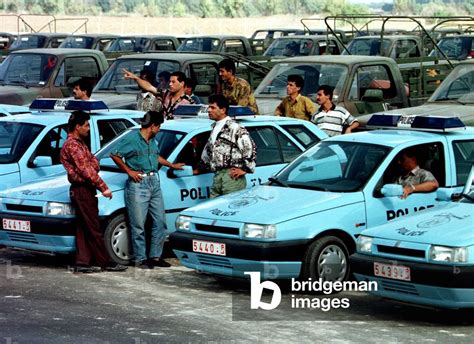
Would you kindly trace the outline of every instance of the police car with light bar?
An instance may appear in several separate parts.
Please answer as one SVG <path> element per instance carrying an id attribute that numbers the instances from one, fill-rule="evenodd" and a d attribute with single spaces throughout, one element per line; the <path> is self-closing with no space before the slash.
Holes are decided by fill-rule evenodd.
<path id="1" fill-rule="evenodd" d="M 439 190 L 447 194 L 457 193 L 461 191 L 474 158 L 474 128 L 467 128 L 457 119 L 432 117 L 428 119 L 380 116 L 373 116 L 370 125 L 393 128 L 389 130 L 376 130 L 332 137 L 317 144 L 296 159 L 271 179 L 266 185 L 220 197 L 181 212 L 176 221 L 176 231 L 170 235 L 170 242 L 175 253 L 182 265 L 199 271 L 221 275 L 245 277 L 244 272 L 257 271 L 263 274 L 263 278 L 309 278 L 313 280 L 342 281 L 350 276 L 349 255 L 355 252 L 357 236 L 364 230 L 407 215 L 411 215 L 436 206 L 447 201 L 437 198 L 437 192 L 413 193 L 405 199 L 396 196 L 402 195 L 401 186 L 393 184 L 395 179 L 403 173 L 397 161 L 406 149 L 417 149 L 420 166 L 432 172 L 439 184 Z"/>
<path id="2" fill-rule="evenodd" d="M 474 164 L 462 193 L 451 196 L 442 190 L 438 195 L 438 199 L 447 199 L 446 203 L 430 210 L 380 226 L 363 231 L 357 240 L 357 253 L 350 257 L 351 266 L 358 281 L 377 281 L 377 289 L 370 292 L 376 295 L 400 301 L 445 308 L 474 308 L 474 191 L 472 187 L 474 176 Z M 462 154 L 470 153 L 462 149 L 457 153 Z"/>
<path id="3" fill-rule="evenodd" d="M 30 113 L 8 116 L 0 118 L 0 190 L 5 190 L 30 181 L 34 181 L 64 171 L 64 169 L 59 160 L 60 151 L 67 137 L 67 124 L 71 111 L 82 110 L 90 113 L 90 147 L 92 152 L 96 152 L 104 145 L 125 130 L 136 125 L 137 119 L 143 116 L 143 112 L 131 110 L 111 110 L 101 101 L 83 101 L 59 99 L 36 99 L 29 108 Z"/>
<path id="4" fill-rule="evenodd" d="M 75 219 L 69 197 L 69 184 L 66 173 L 60 175 L 21 185 L 0 193 L 0 222 L 4 224 L 0 231 L 0 245 L 40 251 L 66 253 L 75 251 L 74 223 Z M 186 164 L 183 170 L 172 171 L 162 166 L 158 172 L 163 193 L 168 231 L 173 231 L 177 214 L 184 209 L 198 204 L 208 199 L 212 182 L 213 173 L 193 175 L 193 171 L 200 159 L 201 153 L 208 139 L 213 122 L 208 118 L 206 106 L 187 105 L 178 107 L 174 113 L 175 119 L 164 122 L 156 138 L 160 149 L 160 155 L 172 162 L 182 162 Z M 257 165 L 255 173 L 247 175 L 248 187 L 261 184 L 312 145 L 328 136 L 311 122 L 291 118 L 267 116 L 256 116 L 247 109 L 230 106 L 229 115 L 236 118 L 249 132 L 257 147 Z M 128 176 L 116 167 L 110 156 L 126 135 L 132 135 L 140 128 L 134 127 L 113 140 L 96 154 L 101 168 L 100 174 L 113 193 L 112 201 L 99 196 L 99 213 L 106 240 L 106 246 L 113 259 L 120 263 L 127 263 L 132 257 L 130 249 L 124 194 L 125 184 Z"/>

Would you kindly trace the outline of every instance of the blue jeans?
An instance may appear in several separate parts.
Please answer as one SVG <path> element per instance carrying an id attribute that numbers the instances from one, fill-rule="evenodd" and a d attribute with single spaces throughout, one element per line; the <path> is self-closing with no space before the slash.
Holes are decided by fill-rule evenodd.
<path id="1" fill-rule="evenodd" d="M 131 232 L 131 236 L 135 262 L 140 262 L 150 258 L 157 258 L 161 256 L 166 235 L 166 226 L 164 208 L 159 178 L 157 174 L 156 175 L 144 177 L 141 182 L 135 182 L 129 178 L 127 182 L 125 192 L 125 203 L 127 208 Z M 148 212 L 151 216 L 152 220 L 151 235 L 151 239 L 148 257 L 147 258 L 146 249 L 145 224 Z"/>

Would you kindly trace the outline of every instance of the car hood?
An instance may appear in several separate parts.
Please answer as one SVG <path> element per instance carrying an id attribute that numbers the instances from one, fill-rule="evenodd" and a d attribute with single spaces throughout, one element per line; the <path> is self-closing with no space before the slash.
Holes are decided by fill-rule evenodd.
<path id="1" fill-rule="evenodd" d="M 437 245 L 450 246 L 465 246 L 474 244 L 474 205 L 471 203 L 450 203 L 446 205 L 440 205 L 433 209 L 427 210 L 405 218 L 363 231 L 363 235 L 404 242 L 428 243 Z"/>
<path id="2" fill-rule="evenodd" d="M 299 217 L 318 212 L 359 202 L 363 202 L 363 196 L 361 192 L 349 193 L 341 193 L 327 192 L 271 186 L 258 186 L 258 187 L 219 197 L 188 209 L 182 212 L 182 214 L 198 218 L 204 218 L 208 219 L 241 222 L 248 222 L 262 224 L 275 224 L 283 222 Z"/>
<path id="3" fill-rule="evenodd" d="M 23 86 L 17 86 L 7 85 L 1 86 L 0 84 L 0 104 L 23 105 L 29 105 L 35 99 L 36 99 L 39 94 L 39 89 L 36 87 L 27 86 L 29 87 L 27 88 Z"/>
<path id="4" fill-rule="evenodd" d="M 21 199 L 25 199 L 39 201 L 50 201 L 66 203 L 70 201 L 69 196 L 69 191 L 70 185 L 65 172 L 54 176 L 42 179 L 39 181 L 28 183 L 0 192 L 0 198 Z M 127 176 L 123 173 L 101 171 L 100 176 L 112 191 L 113 192 L 124 189 Z"/>
<path id="5" fill-rule="evenodd" d="M 448 116 L 450 117 L 455 116 L 460 118 L 466 126 L 474 126 L 474 105 L 465 105 L 449 102 L 440 102 L 436 103 L 427 103 L 421 106 L 392 110 L 382 112 L 385 114 L 419 115 L 442 116 Z M 370 118 L 372 114 L 358 117 L 357 118 L 360 124 L 364 126 Z"/>
<path id="6" fill-rule="evenodd" d="M 110 93 L 94 92 L 92 96 L 93 100 L 101 100 L 111 109 L 129 109 L 136 110 L 136 93 Z"/>

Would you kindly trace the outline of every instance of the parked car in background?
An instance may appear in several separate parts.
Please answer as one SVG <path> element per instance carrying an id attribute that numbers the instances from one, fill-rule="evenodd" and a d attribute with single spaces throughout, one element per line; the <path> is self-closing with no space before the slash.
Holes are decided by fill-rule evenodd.
<path id="1" fill-rule="evenodd" d="M 10 52 L 18 50 L 30 49 L 41 48 L 58 48 L 59 46 L 64 40 L 68 35 L 67 33 L 29 33 L 27 34 L 22 34 L 18 35 L 14 42 L 10 46 L 8 50 Z"/>
<path id="2" fill-rule="evenodd" d="M 357 37 L 350 41 L 346 49 L 343 50 L 342 54 L 347 55 L 383 56 L 390 57 L 394 59 L 399 59 L 414 58 L 424 56 L 424 52 L 421 45 L 421 39 L 419 36 L 409 35 L 383 35 L 383 44 L 381 36 L 365 36 Z"/>
<path id="3" fill-rule="evenodd" d="M 59 98 L 72 96 L 72 84 L 82 78 L 86 78 L 96 83 L 108 67 L 108 63 L 103 53 L 97 50 L 81 49 L 46 48 L 44 49 L 34 49 L 15 51 L 8 55 L 4 62 L 0 64 L 0 104 L 29 105 L 36 97 L 48 97 Z"/>
<path id="4" fill-rule="evenodd" d="M 227 53 L 239 54 L 245 56 L 252 56 L 253 53 L 251 45 L 248 39 L 244 36 L 222 35 L 210 35 L 208 36 L 201 36 L 189 37 L 183 40 L 183 41 L 177 50 L 181 52 L 204 52 Z"/>
<path id="5" fill-rule="evenodd" d="M 270 58 L 281 57 L 305 56 L 316 55 L 340 55 L 342 48 L 336 39 L 330 36 L 316 35 L 306 35 L 302 36 L 298 35 L 288 36 L 275 39 L 263 54 L 263 56 Z"/>
<path id="6" fill-rule="evenodd" d="M 275 39 L 286 36 L 305 34 L 302 29 L 287 28 L 276 28 L 274 29 L 260 29 L 255 31 L 251 36 L 249 40 L 253 51 L 254 55 L 262 55 L 265 51 Z"/>
<path id="7" fill-rule="evenodd" d="M 8 219 L 19 226 L 0 227 L 0 245 L 48 252 L 69 253 L 75 250 L 74 216 L 69 195 L 69 184 L 64 174 L 42 179 L 32 183 L 25 183 L 0 194 L 0 219 Z M 210 172 L 194 175 L 193 170 L 200 159 L 202 151 L 209 137 L 214 122 L 208 118 L 206 106 L 179 106 L 180 111 L 187 113 L 187 109 L 196 109 L 202 113 L 203 117 L 175 115 L 175 120 L 165 121 L 155 139 L 160 147 L 160 155 L 172 162 L 182 162 L 186 164 L 183 171 L 173 171 L 164 166 L 160 167 L 158 172 L 163 193 L 166 221 L 168 232 L 173 231 L 176 217 L 179 212 L 188 207 L 199 204 L 208 199 L 214 173 Z M 237 120 L 248 130 L 257 147 L 257 165 L 255 173 L 247 175 L 248 187 L 251 188 L 265 182 L 268 178 L 313 144 L 328 136 L 315 125 L 307 121 L 282 117 L 278 118 L 254 115 L 246 110 L 247 116 L 237 116 Z M 127 135 L 135 135 L 140 128 L 136 127 L 126 132 L 111 142 L 96 154 L 101 168 L 100 174 L 113 193 L 112 201 L 99 196 L 99 214 L 108 252 L 116 262 L 128 263 L 132 257 L 130 247 L 129 233 L 124 200 L 124 189 L 128 176 L 115 165 L 110 155 Z M 240 112 L 239 107 L 231 107 L 229 111 L 231 117 Z"/>
<path id="8" fill-rule="evenodd" d="M 458 60 L 472 59 L 474 56 L 474 35 L 460 35 L 456 36 L 448 36 L 443 38 L 437 43 L 439 47 L 449 59 Z M 429 56 L 440 58 L 444 58 L 438 49 L 433 49 Z"/>
<path id="9" fill-rule="evenodd" d="M 102 51 L 107 50 L 110 46 L 113 41 L 120 36 L 111 34 L 75 34 L 66 37 L 63 42 L 59 46 L 59 48 L 71 48 L 90 49 L 94 49 Z"/>
<path id="10" fill-rule="evenodd" d="M 135 81 L 124 79 L 122 69 L 126 69 L 138 75 L 140 71 L 145 69 L 150 70 L 155 79 L 155 85 L 158 85 L 160 72 L 167 72 L 182 71 L 189 77 L 196 81 L 196 86 L 194 92 L 200 98 L 202 102 L 206 102 L 208 96 L 216 92 L 218 84 L 218 63 L 224 58 L 216 54 L 188 53 L 173 53 L 163 52 L 161 53 L 152 53 L 122 56 L 115 60 L 93 90 L 93 98 L 102 100 L 111 108 L 119 108 L 136 109 L 136 99 L 139 89 Z"/>
<path id="11" fill-rule="evenodd" d="M 130 53 L 135 52 L 162 51 L 175 51 L 179 47 L 180 43 L 176 37 L 167 35 L 138 35 L 136 36 L 124 36 L 116 37 L 114 40 L 106 50 L 107 53 L 118 52 Z"/>

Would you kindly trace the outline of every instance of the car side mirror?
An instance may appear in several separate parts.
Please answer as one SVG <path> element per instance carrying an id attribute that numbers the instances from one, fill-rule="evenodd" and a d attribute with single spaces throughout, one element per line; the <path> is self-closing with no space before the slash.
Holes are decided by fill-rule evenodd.
<path id="1" fill-rule="evenodd" d="M 439 201 L 449 201 L 453 200 L 453 196 L 455 196 L 453 189 L 439 188 L 436 193 L 436 199 Z"/>
<path id="2" fill-rule="evenodd" d="M 53 165 L 52 160 L 52 158 L 48 156 L 37 156 L 33 161 L 33 165 L 36 167 L 44 167 L 51 166 Z"/>
<path id="3" fill-rule="evenodd" d="M 382 195 L 386 197 L 399 197 L 403 195 L 403 186 L 398 184 L 386 184 L 382 187 L 381 191 Z"/>
<path id="4" fill-rule="evenodd" d="M 181 177 L 185 177 L 192 176 L 193 174 L 193 167 L 189 165 L 184 165 L 182 170 L 173 170 L 175 176 L 179 178 Z"/>

